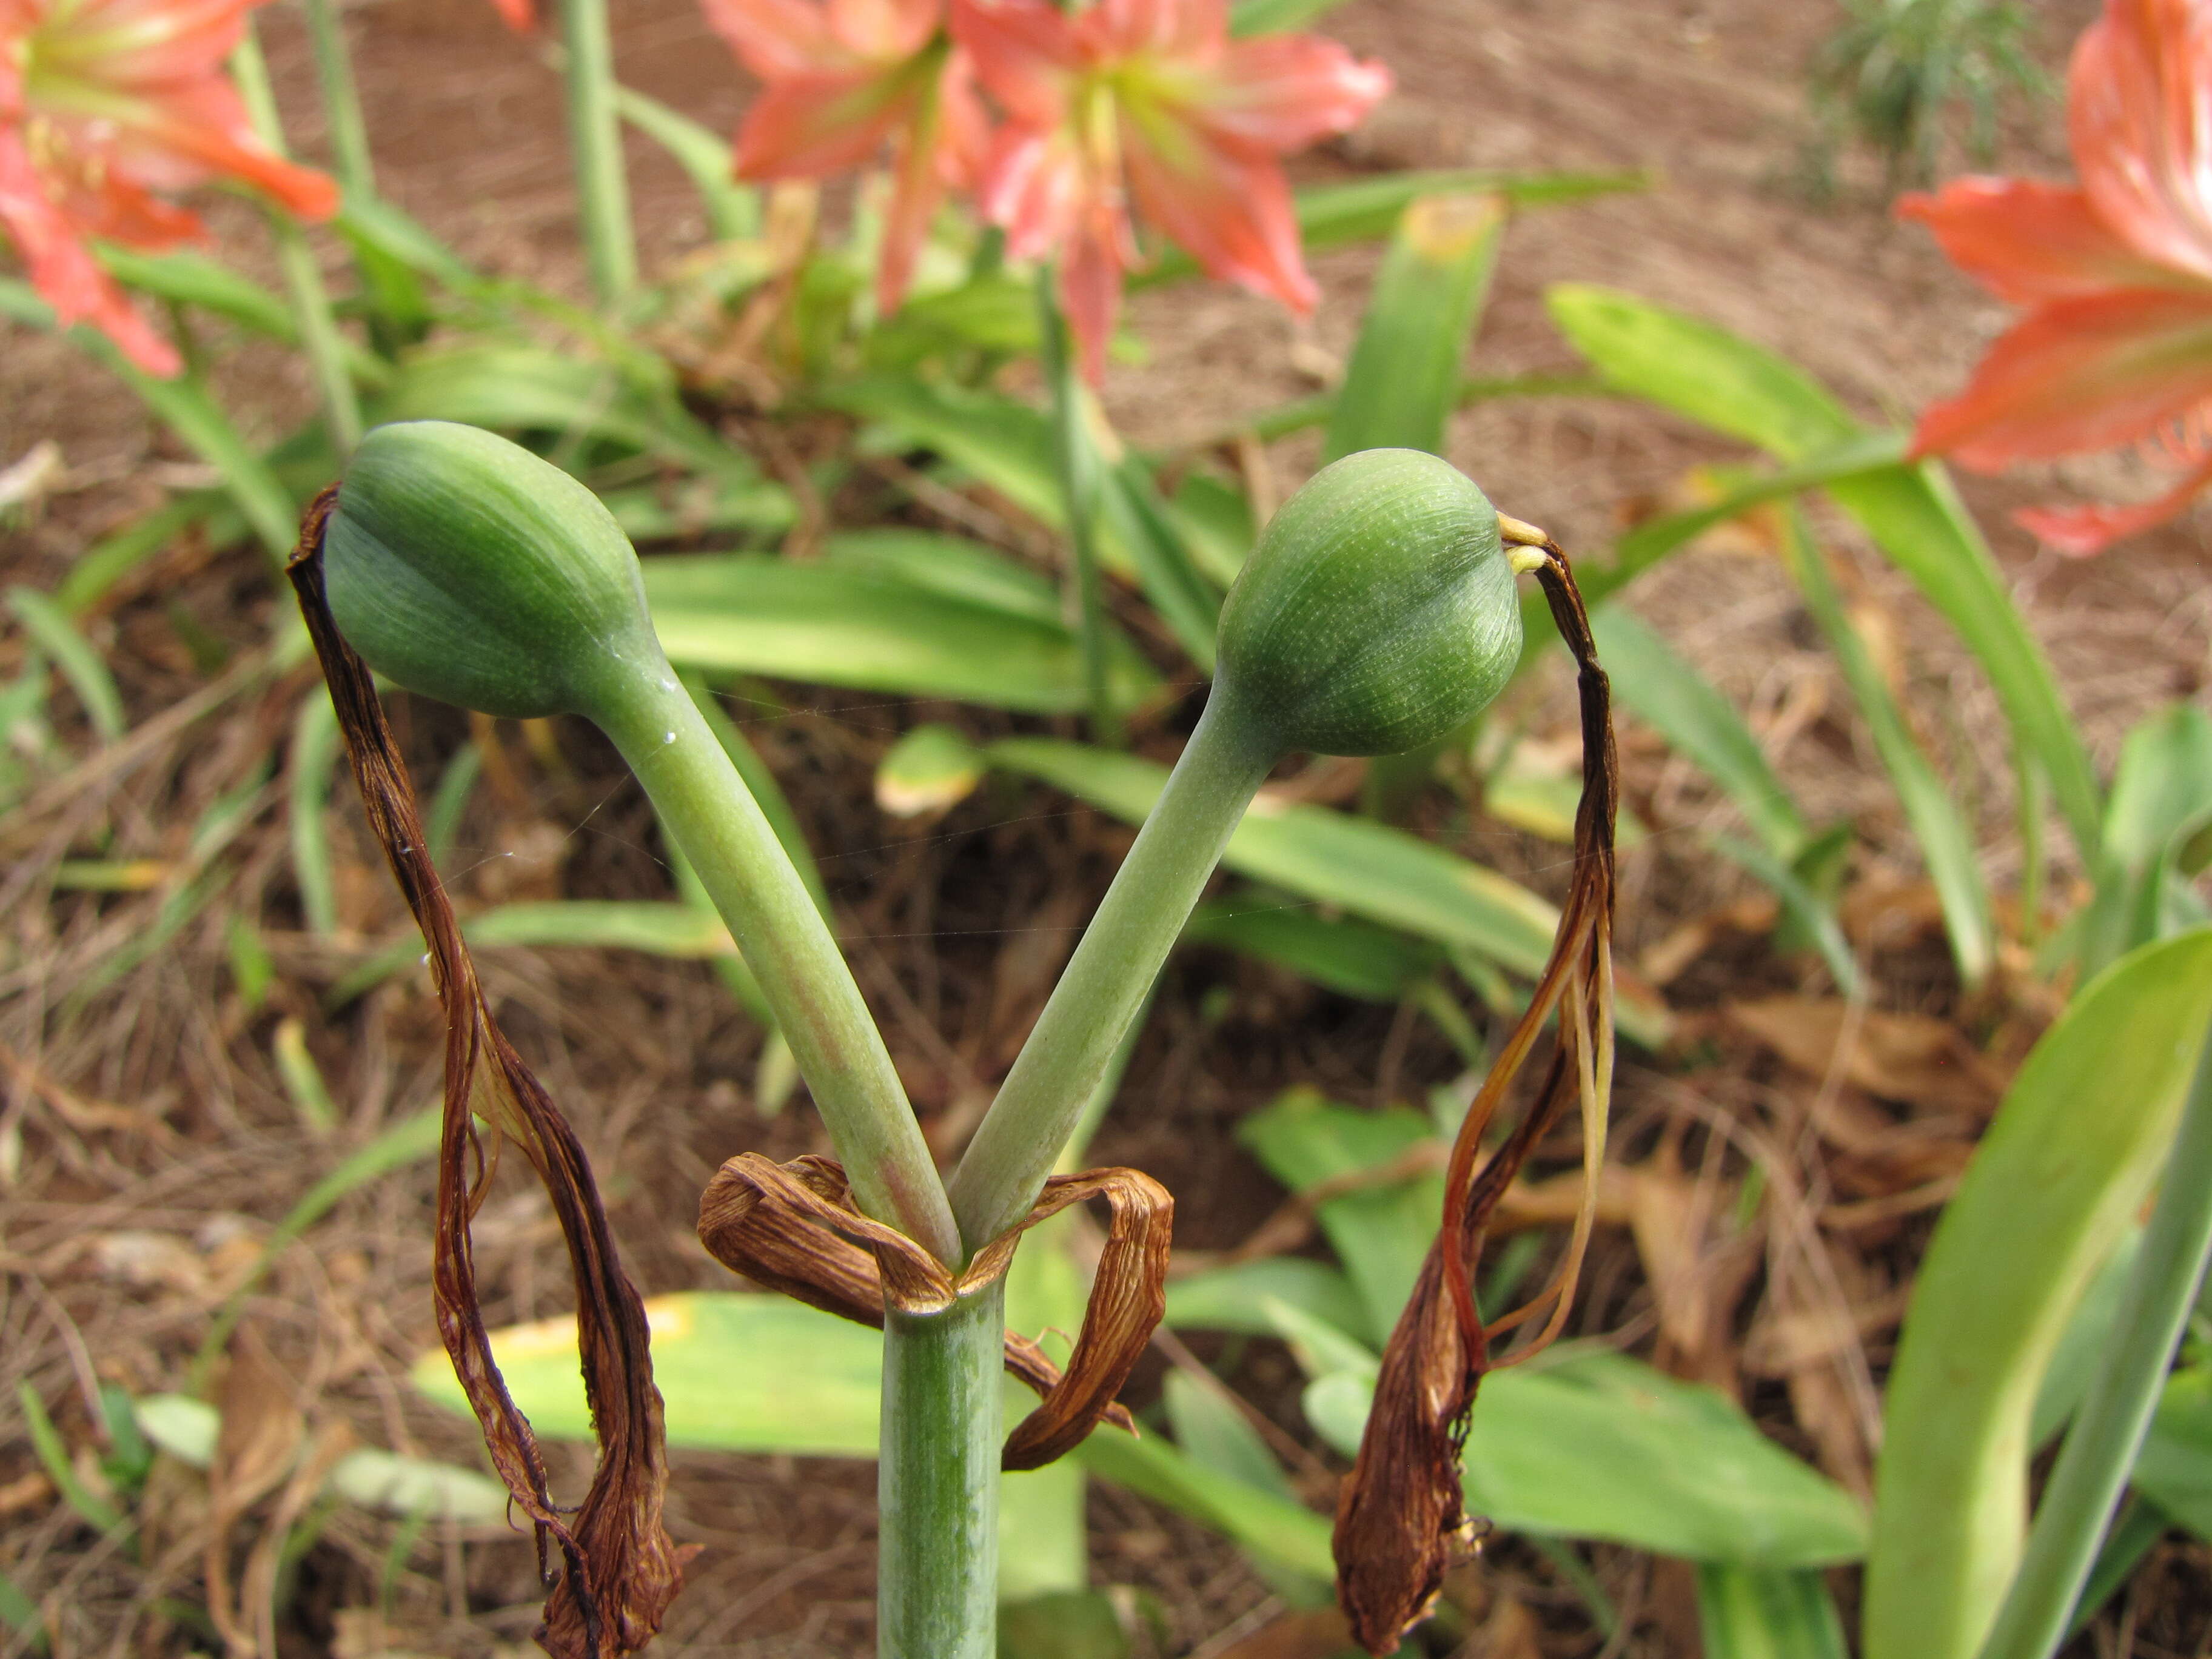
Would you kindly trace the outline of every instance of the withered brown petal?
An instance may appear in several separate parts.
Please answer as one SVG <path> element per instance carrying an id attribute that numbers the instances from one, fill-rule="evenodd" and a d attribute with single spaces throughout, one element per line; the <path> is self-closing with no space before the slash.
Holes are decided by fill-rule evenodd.
<path id="1" fill-rule="evenodd" d="M 433 1270 L 434 1306 L 440 1333 L 503 1482 L 537 1529 L 542 1575 L 549 1538 L 561 1553 L 566 1569 L 550 1586 L 538 1640 L 556 1659 L 618 1659 L 650 1641 L 681 1584 L 683 1559 L 661 1523 L 666 1474 L 661 1399 L 653 1380 L 642 1300 L 622 1268 L 591 1168 L 575 1133 L 494 1022 L 442 884 L 429 860 L 411 786 L 386 721 L 370 671 L 337 632 L 323 593 L 322 532 L 335 499 L 335 485 L 311 506 L 289 569 L 332 698 L 368 821 L 426 942 L 447 1027 Z M 581 1367 L 600 1455 L 592 1484 L 573 1520 L 556 1508 L 536 1441 L 495 1364 L 477 1298 L 469 1227 L 487 1171 L 473 1117 L 520 1146 L 544 1186 L 565 1237 L 575 1283 Z"/>
<path id="2" fill-rule="evenodd" d="M 1486 1328 L 1473 1299 L 1472 1277 L 1491 1217 L 1533 1149 L 1577 1098 L 1582 1077 L 1609 1057 L 1610 947 L 1618 773 L 1609 712 L 1609 689 L 1565 556 L 1547 541 L 1539 576 L 1557 624 L 1577 661 L 1584 768 L 1576 829 L 1574 873 L 1553 950 L 1525 1012 L 1504 1046 L 1460 1127 L 1448 1166 L 1441 1228 L 1386 1347 L 1356 1464 L 1340 1494 L 1334 1534 L 1339 1599 L 1354 1637 L 1370 1654 L 1388 1655 L 1432 1606 L 1447 1570 L 1468 1541 L 1459 1465 L 1471 1410 L 1491 1359 L 1491 1339 L 1544 1301 Z M 1533 1102 L 1494 1154 L 1478 1167 L 1482 1139 L 1552 1013 L 1568 998 L 1580 999 L 1579 1018 L 1561 1012 L 1559 1044 Z M 1563 1277 L 1549 1293 L 1562 1313 L 1572 1284 Z"/>
<path id="3" fill-rule="evenodd" d="M 1052 1178 L 1027 1218 L 978 1252 L 957 1279 L 919 1243 L 854 1210 L 841 1166 L 830 1158 L 810 1155 L 781 1165 L 759 1154 L 745 1152 L 726 1162 L 703 1193 L 698 1235 L 710 1253 L 737 1273 L 825 1311 L 880 1328 L 886 1304 L 908 1314 L 933 1314 L 1004 1276 L 1024 1231 L 1072 1204 L 1098 1196 L 1109 1200 L 1111 1221 L 1084 1322 L 1065 1373 L 1028 1338 L 1009 1332 L 1005 1341 L 1005 1368 L 1042 1397 L 1008 1437 L 1001 1463 L 1008 1470 L 1036 1468 L 1070 1451 L 1102 1420 L 1135 1433 L 1135 1421 L 1114 1399 L 1163 1316 L 1173 1205 L 1167 1190 L 1138 1170 L 1109 1168 Z"/>

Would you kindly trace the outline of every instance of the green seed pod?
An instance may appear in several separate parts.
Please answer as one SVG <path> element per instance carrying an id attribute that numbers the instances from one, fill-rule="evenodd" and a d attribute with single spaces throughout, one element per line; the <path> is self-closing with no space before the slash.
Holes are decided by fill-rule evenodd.
<path id="1" fill-rule="evenodd" d="M 1381 448 L 1349 455 L 1321 471 L 1276 512 L 1228 596 L 1221 615 L 1217 684 L 1244 717 L 1289 750 L 1352 756 L 1399 753 L 1437 739 L 1492 701 L 1518 662 L 1522 640 L 1518 598 L 1495 511 L 1478 486 L 1443 460 L 1419 451 Z"/>
<path id="2" fill-rule="evenodd" d="M 408 690 L 495 716 L 520 718 L 580 712 L 600 720 L 641 674 L 665 679 L 668 671 L 648 618 L 634 549 L 609 512 L 585 486 L 554 465 L 507 440 L 471 426 L 427 420 L 382 426 L 369 433 L 352 457 L 325 536 L 327 601 L 342 632 L 373 667 Z"/>

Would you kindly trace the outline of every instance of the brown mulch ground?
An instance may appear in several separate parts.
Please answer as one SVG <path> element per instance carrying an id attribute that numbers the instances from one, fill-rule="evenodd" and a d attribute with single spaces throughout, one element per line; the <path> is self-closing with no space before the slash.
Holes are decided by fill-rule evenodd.
<path id="1" fill-rule="evenodd" d="M 435 1097 L 439 1016 L 420 982 L 394 982 L 333 1018 L 318 997 L 346 963 L 301 932 L 287 862 L 281 755 L 301 675 L 259 684 L 197 725 L 167 715 L 265 637 L 275 592 L 255 556 L 183 548 L 124 592 L 94 623 L 141 733 L 0 826 L 0 1382 L 37 1387 L 74 1446 L 91 1443 L 82 1398 L 91 1378 L 173 1389 L 225 1291 L 333 1148 L 302 1132 L 269 1058 L 277 1021 L 303 1020 L 352 1145 Z M 1402 92 L 1363 134 L 1304 165 L 1312 177 L 1402 166 L 1656 167 L 1659 189 L 1530 216 L 1511 230 L 1475 360 L 1483 374 L 1571 368 L 1540 302 L 1550 282 L 1601 281 L 1710 316 L 1807 364 L 1867 416 L 1895 415 L 1953 386 L 2002 315 L 1857 186 L 1815 210 L 1790 185 L 1803 125 L 1798 69 L 1832 12 L 1773 0 L 1539 5 L 1532 0 L 1353 0 L 1328 27 L 1396 69 Z M 1624 1066 L 1616 1150 L 1661 1224 L 1605 1231 L 1577 1323 L 1737 1391 L 1778 1438 L 1863 1486 L 1878 1380 L 1930 1212 L 1910 1199 L 1956 1169 L 1972 1133 L 1954 1111 L 1820 1084 L 1748 1037 L 1727 1004 L 1828 988 L 1818 969 L 1722 926 L 1668 987 L 1695 1041 Z M 907 725 L 974 712 L 787 688 L 787 712 L 750 725 L 823 855 L 845 936 L 919 1105 L 935 1115 L 996 1077 L 1127 832 L 1037 792 L 987 791 L 923 831 L 886 821 L 869 799 L 871 763 Z M 690 1234 L 697 1190 L 720 1158 L 746 1146 L 787 1157 L 814 1144 L 803 1110 L 763 1120 L 750 1104 L 757 1037 L 704 967 L 568 952 L 493 953 L 483 963 L 503 1021 L 583 1129 L 635 1275 L 650 1291 L 726 1283 Z M 1174 966 L 1097 1155 L 1149 1170 L 1182 1194 L 1178 1244 L 1218 1249 L 1243 1238 L 1281 1196 L 1231 1139 L 1238 1117 L 1296 1083 L 1356 1103 L 1417 1097 L 1457 1067 L 1431 1028 L 1210 952 Z M 2014 1058 L 2045 1010 L 2032 986 L 1966 1006 L 1912 903 L 1912 846 L 1843 690 L 1778 570 L 1754 545 L 1689 553 L 1638 587 L 1635 603 L 1739 701 L 1814 819 L 1850 817 L 1863 837 L 1856 891 L 1893 930 L 1875 951 L 1877 1012 L 1934 1015 Z M 578 289 L 556 82 L 475 0 L 378 0 L 354 14 L 384 188 L 485 266 Z M 859 1465 L 679 1454 L 671 1527 L 706 1548 L 659 1649 L 671 1656 L 846 1656 L 870 1644 L 872 1471 Z M 418 1167 L 342 1203 L 252 1302 L 252 1328 L 364 1442 L 469 1462 L 473 1437 L 408 1394 L 404 1368 L 433 1340 L 426 1284 L 429 1175 Z M 2211 626 L 2198 531 L 2179 526 L 2088 566 L 2039 556 L 2002 518 L 2039 488 L 2100 482 L 2091 467 L 1967 486 L 2101 762 L 2149 707 L 2201 690 Z M 596 736 L 573 721 L 536 737 L 501 727 L 495 768 L 463 827 L 456 882 L 467 900 L 664 895 L 645 805 Z M 341 1510 L 305 1559 L 281 1651 L 368 1659 L 363 1608 L 386 1607 L 398 1646 L 438 1656 L 515 1651 L 537 1617 L 525 1545 L 426 1534 Z M 204 1512 L 189 1482 L 153 1494 L 136 1565 L 58 1504 L 8 1414 L 0 1443 L 0 1572 L 58 1608 L 73 1653 L 195 1652 Z M 1109 402 L 1132 440 L 1164 447 L 1206 437 L 1244 410 L 1311 391 L 1307 368 L 1348 345 L 1374 255 L 1352 250 L 1316 261 L 1329 297 L 1310 331 L 1230 290 L 1187 286 L 1135 302 L 1152 363 L 1117 372 Z M 7 580 L 50 586 L 84 544 L 193 471 L 121 390 L 55 342 L 9 332 L 0 363 L 0 465 L 52 436 L 70 471 L 36 521 L 0 532 Z M 1485 406 L 1459 418 L 1452 454 L 1510 511 L 1590 549 L 1721 448 L 1676 422 L 1609 401 L 1559 398 Z M 2002 728 L 1985 687 L 1903 581 L 1838 532 L 1867 626 L 1885 629 L 1921 726 L 1974 809 L 1999 889 L 2018 872 Z M 1268 1591 L 1231 1547 L 1150 1504 L 1093 1487 L 1095 1577 L 1158 1599 L 1166 1654 L 1218 1656 L 1264 1623 Z M 1631 728 L 1628 797 L 1655 834 L 1624 860 L 1623 940 L 1632 958 L 1752 896 L 1697 838 L 1732 817 L 1694 775 Z M 47 893 L 58 855 L 176 860 L 211 802 L 256 788 L 213 902 L 141 964 L 94 983 L 151 926 L 163 896 Z M 1553 1565 L 1512 1547 L 1455 1588 L 1474 1653 L 1588 1656 L 1603 1644 Z M 743 107 L 745 88 L 687 0 L 636 0 L 621 9 L 624 76 L 718 126 Z M 2097 1652 L 2196 1653 L 2212 1628 L 2212 1568 L 2203 1550 L 2168 1545 L 2094 1633 Z M 479 1218 L 477 1261 L 495 1322 L 562 1311 L 544 1205 L 511 1182 Z M 1693 1654 L 1696 1623 L 1682 1576 L 1622 1551 L 1589 1553 L 1629 1626 L 1610 1653 Z M 349 806 L 331 814 L 345 928 L 368 941 L 392 938 L 404 920 Z M 680 176 L 642 147 L 633 155 L 648 268 L 696 244 L 702 229 Z M 270 439 L 307 407 L 297 366 L 249 351 L 223 390 Z M 1440 793 L 1425 819 L 1463 851 L 1554 889 L 1556 850 L 1491 823 L 1452 823 Z M 266 1009 L 245 1008 L 223 964 L 231 915 L 258 918 L 283 971 Z M 1296 1432 L 1296 1376 L 1279 1348 L 1250 1344 L 1229 1378 Z M 314 147 L 303 42 L 282 14 L 265 30 L 303 148 Z M 468 733 L 460 718 L 416 702 L 403 736 L 426 779 Z M 1750 1162 L 1764 1160 L 1771 1199 L 1753 1234 L 1731 1238 L 1715 1220 Z M 2008 166 L 2058 174 L 2066 164 L 2051 120 L 2010 136 Z M 2049 6 L 2043 46 L 2054 60 L 2092 5 Z M 1540 738 L 1565 732 L 1565 704 L 1541 686 L 1525 712 Z M 1310 441 L 1286 441 L 1270 458 L 1286 488 L 1312 464 Z M 1688 1244 L 1686 1273 L 1653 1266 L 1662 1238 Z"/>

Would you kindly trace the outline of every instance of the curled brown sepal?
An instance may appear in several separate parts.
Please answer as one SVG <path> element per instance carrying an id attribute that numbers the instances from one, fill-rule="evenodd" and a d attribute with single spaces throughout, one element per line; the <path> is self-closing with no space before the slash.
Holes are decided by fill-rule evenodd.
<path id="1" fill-rule="evenodd" d="M 433 1270 L 437 1327 L 501 1478 L 536 1528 L 540 1571 L 550 1589 L 538 1641 L 557 1659 L 617 1659 L 649 1642 L 681 1584 L 683 1559 L 661 1523 L 666 1473 L 661 1398 L 652 1380 L 647 1323 L 640 1296 L 623 1270 L 585 1152 L 568 1124 L 495 1024 L 440 878 L 429 860 L 413 793 L 366 665 L 337 632 L 325 597 L 321 557 L 324 526 L 335 500 L 335 485 L 310 507 L 288 568 L 331 693 L 368 821 L 424 939 L 447 1027 Z M 544 1186 L 567 1242 L 575 1285 L 581 1367 L 600 1455 L 581 1508 L 565 1515 L 550 1497 L 544 1463 L 528 1422 L 512 1401 L 493 1358 L 477 1297 L 470 1227 L 490 1175 L 474 1120 L 520 1146 Z M 565 1565 L 557 1577 L 548 1571 L 549 1539 Z"/>
<path id="2" fill-rule="evenodd" d="M 842 1167 L 831 1158 L 809 1154 L 781 1165 L 759 1154 L 745 1152 L 726 1162 L 703 1193 L 698 1232 L 708 1250 L 731 1269 L 772 1290 L 851 1321 L 881 1328 L 886 1306 L 909 1316 L 930 1316 L 998 1281 L 1007 1271 L 1023 1232 L 1073 1204 L 1102 1196 L 1110 1206 L 1109 1226 L 1084 1322 L 1064 1373 L 1031 1340 L 1010 1331 L 1005 1338 L 1005 1368 L 1042 1396 L 1040 1404 L 1013 1429 L 1002 1452 L 1003 1469 L 1037 1468 L 1073 1449 L 1102 1419 L 1133 1433 L 1137 1425 L 1115 1399 L 1163 1316 L 1174 1201 L 1164 1188 L 1138 1170 L 1112 1168 L 1051 1177 L 1026 1218 L 978 1250 L 957 1277 L 921 1245 L 854 1208 Z"/>
<path id="3" fill-rule="evenodd" d="M 1504 520 L 1508 545 L 1531 550 L 1517 562 L 1538 575 L 1553 616 L 1578 665 L 1584 782 L 1576 821 L 1574 873 L 1552 952 L 1524 1012 L 1471 1105 L 1452 1146 L 1440 1231 L 1386 1348 L 1356 1465 L 1340 1495 L 1333 1540 L 1340 1601 L 1354 1637 L 1370 1654 L 1389 1655 L 1433 1604 L 1453 1559 L 1470 1547 L 1475 1528 L 1464 1515 L 1459 1461 L 1476 1394 L 1496 1339 L 1548 1306 L 1545 1330 L 1504 1363 L 1517 1362 L 1548 1342 L 1564 1322 L 1594 1218 L 1613 1059 L 1611 941 L 1617 770 L 1609 713 L 1609 688 L 1566 557 L 1543 533 Z M 1524 1307 L 1486 1326 L 1475 1305 L 1472 1279 L 1491 1216 L 1532 1150 L 1573 1103 L 1583 1111 L 1586 1185 L 1583 1204 L 1562 1264 L 1551 1283 Z M 1540 1091 L 1493 1155 L 1478 1167 L 1482 1138 L 1555 1010 L 1559 1036 Z"/>

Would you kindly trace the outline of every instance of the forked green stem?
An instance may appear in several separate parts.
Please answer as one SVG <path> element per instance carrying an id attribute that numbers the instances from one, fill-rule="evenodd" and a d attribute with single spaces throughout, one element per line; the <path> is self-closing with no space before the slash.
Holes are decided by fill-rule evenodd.
<path id="1" fill-rule="evenodd" d="M 1054 266 L 1048 262 L 1040 267 L 1037 276 L 1042 368 L 1052 393 L 1055 471 L 1066 520 L 1079 622 L 1079 635 L 1092 736 L 1101 743 L 1119 744 L 1121 726 L 1110 690 L 1103 585 L 1096 544 L 1102 485 L 1099 459 L 1086 428 L 1085 392 L 1069 348 L 1066 325 L 1060 310 Z"/>
<path id="2" fill-rule="evenodd" d="M 933 1160 L 882 1037 L 818 909 L 769 823 L 688 694 L 668 675 L 654 692 L 632 689 L 606 702 L 594 716 L 639 779 L 740 946 L 805 1078 L 862 1210 L 905 1232 L 950 1265 L 961 1258 L 959 1237 Z"/>
<path id="3" fill-rule="evenodd" d="M 333 447 L 342 460 L 361 440 L 363 423 L 335 319 L 312 250 L 300 225 L 280 210 L 270 209 L 268 216 L 302 343 L 314 377 Z M 288 152 L 265 64 L 250 20 L 231 58 L 232 73 L 257 136 L 280 157 Z"/>
<path id="4" fill-rule="evenodd" d="M 2010 1589 L 1980 1650 L 1980 1659 L 2051 1659 L 2066 1638 L 2072 1613 L 2143 1440 L 2212 1251 L 2212 1040 L 2202 1054 L 2139 1257 L 2118 1313 L 2111 1347 L 2069 1431 L 2046 1486 Z"/>
<path id="5" fill-rule="evenodd" d="M 568 114 L 580 216 L 592 289 L 602 305 L 625 299 L 635 280 L 635 255 L 623 161 L 606 0 L 561 0 Z"/>
<path id="6" fill-rule="evenodd" d="M 1025 1218 L 1180 933 L 1237 823 L 1282 750 L 1267 729 L 1243 710 L 1224 684 L 1218 684 L 1182 756 L 947 1188 L 963 1237 L 971 1251 Z"/>
<path id="7" fill-rule="evenodd" d="M 880 1659 L 991 1659 L 996 1650 L 998 1500 L 1002 1435 L 1003 1281 L 963 1299 L 945 1314 L 924 1318 L 886 1315 L 878 1472 L 879 1533 L 878 1654 Z"/>

